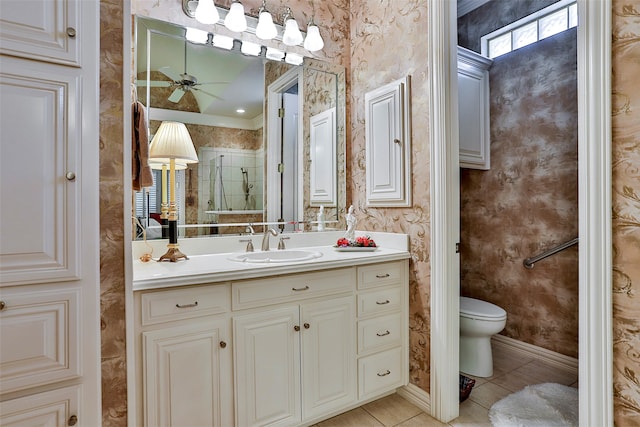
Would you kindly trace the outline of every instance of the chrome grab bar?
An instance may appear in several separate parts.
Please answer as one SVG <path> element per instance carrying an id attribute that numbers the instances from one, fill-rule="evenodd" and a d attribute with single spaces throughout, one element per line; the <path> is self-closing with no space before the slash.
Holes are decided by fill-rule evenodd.
<path id="1" fill-rule="evenodd" d="M 538 255 L 528 258 L 523 261 L 524 266 L 529 269 L 533 268 L 535 263 L 554 254 L 570 247 L 578 243 L 580 238 L 575 238 L 570 241 L 566 242 L 548 250 Z"/>

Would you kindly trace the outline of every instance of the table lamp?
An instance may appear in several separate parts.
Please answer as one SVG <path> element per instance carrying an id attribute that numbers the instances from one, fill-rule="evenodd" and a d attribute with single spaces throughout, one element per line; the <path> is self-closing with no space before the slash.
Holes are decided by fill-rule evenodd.
<path id="1" fill-rule="evenodd" d="M 167 173 L 170 163 L 169 159 L 159 159 L 167 161 L 159 162 L 155 159 L 149 162 L 149 165 L 152 170 L 161 170 L 161 193 L 162 197 L 161 204 L 161 213 L 162 239 L 168 239 L 168 219 L 169 207 L 167 195 L 168 194 Z M 187 169 L 187 164 L 175 162 L 175 170 L 183 170 Z"/>
<path id="2" fill-rule="evenodd" d="M 177 239 L 177 223 L 178 217 L 175 194 L 176 193 L 175 176 L 176 164 L 180 165 L 184 165 L 198 162 L 198 158 L 189 133 L 184 123 L 168 121 L 163 121 L 151 141 L 149 152 L 150 163 L 160 163 L 169 164 L 169 184 L 170 194 L 168 210 L 168 226 L 169 240 L 168 249 L 166 253 L 160 257 L 159 262 L 165 261 L 176 262 L 181 259 L 188 259 L 188 257 L 179 250 L 179 245 Z M 166 199 L 165 187 L 163 190 L 163 200 Z"/>

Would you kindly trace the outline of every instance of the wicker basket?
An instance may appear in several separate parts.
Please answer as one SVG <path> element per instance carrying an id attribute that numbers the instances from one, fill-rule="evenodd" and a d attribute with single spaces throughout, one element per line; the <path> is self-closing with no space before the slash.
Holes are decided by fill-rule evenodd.
<path id="1" fill-rule="evenodd" d="M 459 402 L 465 401 L 469 396 L 475 384 L 475 380 L 470 378 L 463 375 L 459 375 Z"/>

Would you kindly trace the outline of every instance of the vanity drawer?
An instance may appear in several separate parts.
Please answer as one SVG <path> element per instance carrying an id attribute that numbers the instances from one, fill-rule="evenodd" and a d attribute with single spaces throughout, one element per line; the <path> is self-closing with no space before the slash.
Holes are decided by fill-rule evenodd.
<path id="1" fill-rule="evenodd" d="M 384 316 L 358 322 L 358 354 L 362 354 L 374 350 L 401 344 L 402 340 L 402 336 L 401 329 L 402 325 L 401 312 L 395 314 Z"/>
<path id="2" fill-rule="evenodd" d="M 399 286 L 395 286 L 373 291 L 358 294 L 357 316 L 361 317 L 400 309 L 402 296 L 402 288 Z"/>
<path id="3" fill-rule="evenodd" d="M 358 267 L 358 288 L 361 289 L 393 284 L 400 284 L 403 276 L 404 268 L 404 261 L 396 261 Z"/>
<path id="4" fill-rule="evenodd" d="M 340 269 L 319 271 L 301 274 L 295 274 L 283 276 L 255 279 L 232 283 L 232 306 L 234 310 L 257 307 L 265 305 L 274 304 L 351 291 L 355 288 L 356 275 L 354 268 L 344 268 Z"/>
<path id="5" fill-rule="evenodd" d="M 402 365 L 402 351 L 400 347 L 358 359 L 358 381 L 359 399 L 363 399 L 382 392 L 389 391 L 402 385 Z"/>
<path id="6" fill-rule="evenodd" d="M 198 286 L 168 290 L 152 291 L 142 293 L 140 301 L 141 307 L 141 325 L 149 325 L 209 315 L 224 313 L 230 311 L 230 285 L 226 284 Z"/>

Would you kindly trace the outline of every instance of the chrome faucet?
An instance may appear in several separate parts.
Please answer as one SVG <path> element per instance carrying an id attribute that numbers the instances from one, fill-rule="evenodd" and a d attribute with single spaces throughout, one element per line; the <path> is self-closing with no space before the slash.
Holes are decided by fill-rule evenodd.
<path id="1" fill-rule="evenodd" d="M 278 233 L 272 228 L 266 228 L 265 226 L 265 229 L 262 244 L 262 251 L 269 251 L 269 234 L 270 234 L 275 237 Z"/>

